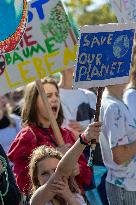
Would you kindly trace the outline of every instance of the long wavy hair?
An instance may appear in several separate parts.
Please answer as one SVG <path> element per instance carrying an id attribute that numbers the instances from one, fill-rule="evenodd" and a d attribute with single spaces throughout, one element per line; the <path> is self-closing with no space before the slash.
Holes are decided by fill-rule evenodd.
<path id="1" fill-rule="evenodd" d="M 29 123 L 34 124 L 38 126 L 37 114 L 36 107 L 36 103 L 38 95 L 39 95 L 38 90 L 36 86 L 36 82 L 31 82 L 33 83 L 29 83 L 26 87 L 24 97 L 24 103 L 22 109 L 21 116 L 22 120 L 22 124 L 24 127 L 28 125 Z M 55 80 L 55 79 L 47 77 L 41 80 L 41 81 L 43 85 L 47 84 L 51 84 L 55 86 L 59 93 L 59 89 L 57 84 Z M 60 103 L 60 107 L 57 119 L 58 126 L 61 127 L 61 126 L 63 122 L 64 116 L 63 117 L 63 112 L 61 104 Z"/>

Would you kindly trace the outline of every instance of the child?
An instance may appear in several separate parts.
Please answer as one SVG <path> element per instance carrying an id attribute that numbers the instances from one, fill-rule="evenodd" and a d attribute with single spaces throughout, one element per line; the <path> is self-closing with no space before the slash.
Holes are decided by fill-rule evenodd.
<path id="1" fill-rule="evenodd" d="M 50 202 L 57 196 L 61 196 L 65 201 L 66 204 L 67 201 L 67 204 L 71 205 L 84 204 L 84 202 L 79 194 L 78 195 L 76 190 L 75 189 L 76 197 L 75 194 L 73 195 L 72 191 L 69 191 L 67 184 L 70 176 L 72 175 L 73 168 L 78 160 L 86 145 L 90 144 L 91 140 L 94 139 L 98 140 L 98 135 L 99 137 L 101 123 L 97 122 L 95 122 L 88 126 L 87 128 L 72 147 L 67 152 L 61 160 L 55 159 L 53 157 L 52 161 L 43 161 L 46 159 L 44 158 L 43 157 L 41 162 L 37 162 L 40 164 L 31 163 L 34 164 L 37 168 L 37 178 L 35 177 L 36 175 L 32 175 L 30 171 L 31 178 L 34 183 L 34 179 L 35 181 L 35 189 L 37 189 L 31 199 L 31 205 L 46 205 Z M 50 165 L 52 169 L 48 170 L 47 167 Z M 61 205 L 64 204 L 60 202 Z M 51 153 L 50 151 L 50 155 L 52 155 Z M 52 175 L 53 173 L 54 171 L 54 175 Z"/>
<path id="2" fill-rule="evenodd" d="M 62 157 L 62 154 L 54 148 L 43 145 L 35 149 L 32 154 L 31 157 L 29 168 L 30 175 L 32 184 L 32 193 L 34 193 L 38 187 L 39 187 L 47 183 L 49 187 L 49 191 L 47 188 L 44 198 L 49 199 L 46 204 L 51 205 L 52 205 L 54 201 L 56 201 L 64 205 L 68 203 L 70 205 L 76 204 L 79 205 L 86 205 L 83 198 L 80 194 L 80 191 L 74 179 L 74 176 L 70 176 L 68 179 L 64 177 L 63 177 L 58 180 L 57 181 L 57 178 L 55 183 L 49 182 L 50 177 L 52 176 L 56 169 L 58 164 Z M 54 193 L 53 196 L 50 193 L 53 188 Z"/>

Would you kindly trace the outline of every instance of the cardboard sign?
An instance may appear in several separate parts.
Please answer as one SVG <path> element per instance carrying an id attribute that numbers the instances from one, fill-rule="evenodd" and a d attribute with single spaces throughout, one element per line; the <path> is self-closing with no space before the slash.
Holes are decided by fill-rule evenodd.
<path id="1" fill-rule="evenodd" d="M 128 0 L 129 4 L 129 8 L 131 9 L 127 10 L 130 12 L 128 14 L 130 22 L 131 21 L 136 22 L 136 1 L 132 0 Z"/>
<path id="2" fill-rule="evenodd" d="M 122 22 L 127 22 L 128 20 L 124 5 L 123 0 L 110 0 L 110 2 L 115 13 L 118 20 L 118 22 L 124 23 Z"/>
<path id="3" fill-rule="evenodd" d="M 74 66 L 75 62 L 77 45 L 76 46 L 77 40 L 65 11 L 62 4 L 60 0 L 34 0 L 29 2 L 28 15 L 28 23 L 25 34 L 23 36 L 16 50 L 10 53 L 0 56 L 1 61 L 6 61 L 7 66 L 4 72 L 0 77 L 0 94 L 3 94 L 15 89 L 16 88 L 35 80 L 40 79 L 46 76 Z"/>
<path id="4" fill-rule="evenodd" d="M 107 85 L 120 84 L 128 82 L 131 59 L 135 29 L 135 24 L 105 24 L 107 25 L 91 26 L 85 26 L 81 28 L 81 33 L 78 52 L 76 69 L 75 72 L 75 80 L 74 78 L 75 87 L 89 88 L 90 87 L 103 87 Z"/>
<path id="5" fill-rule="evenodd" d="M 114 10 L 118 20 L 118 22 L 136 22 L 136 1 L 134 0 L 110 0 L 111 6 L 112 4 L 113 10 Z"/>
<path id="6" fill-rule="evenodd" d="M 17 1 L 2 0 L 0 4 L 0 54 L 3 53 L 9 52 L 15 49 L 17 45 L 21 39 L 22 36 L 25 31 L 27 19 L 27 1 L 25 0 L 15 0 Z M 1 75 L 1 71 L 0 73 Z"/>

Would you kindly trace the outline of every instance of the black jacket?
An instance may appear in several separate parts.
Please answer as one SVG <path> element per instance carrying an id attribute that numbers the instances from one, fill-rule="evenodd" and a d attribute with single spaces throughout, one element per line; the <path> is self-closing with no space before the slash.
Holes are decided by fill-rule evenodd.
<path id="1" fill-rule="evenodd" d="M 0 154 L 6 161 L 7 165 L 6 170 L 7 168 L 8 178 L 9 186 L 7 194 L 4 196 L 3 197 L 4 205 L 19 205 L 19 204 L 21 197 L 19 190 L 16 185 L 16 183 L 11 169 L 9 164 L 8 159 L 1 145 L 0 146 Z M 4 173 L 3 172 L 0 176 L 0 191 L 2 194 L 6 192 L 5 191 L 7 186 L 6 178 L 6 174 Z M 1 197 L 0 199 L 0 205 L 2 204 Z"/>

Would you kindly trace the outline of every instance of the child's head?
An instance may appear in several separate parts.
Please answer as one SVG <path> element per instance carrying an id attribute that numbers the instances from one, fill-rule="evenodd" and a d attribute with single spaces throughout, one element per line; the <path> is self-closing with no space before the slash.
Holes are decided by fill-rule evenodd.
<path id="1" fill-rule="evenodd" d="M 44 145 L 39 147 L 34 150 L 31 156 L 31 158 L 29 166 L 29 173 L 31 178 L 32 186 L 32 190 L 34 191 L 40 186 L 44 184 L 48 181 L 50 177 L 56 169 L 57 166 L 59 162 L 62 157 L 62 155 L 60 152 L 53 148 L 52 148 Z"/>
<path id="2" fill-rule="evenodd" d="M 32 189 L 32 193 L 36 191 L 36 189 L 47 182 L 56 169 L 58 164 L 62 157 L 62 154 L 54 148 L 45 146 L 46 145 L 42 145 L 34 150 L 32 154 L 30 159 L 29 170 L 29 174 L 31 179 Z M 71 176 L 69 179 L 69 186 L 72 192 L 79 192 L 79 189 L 74 179 L 75 178 Z"/>

